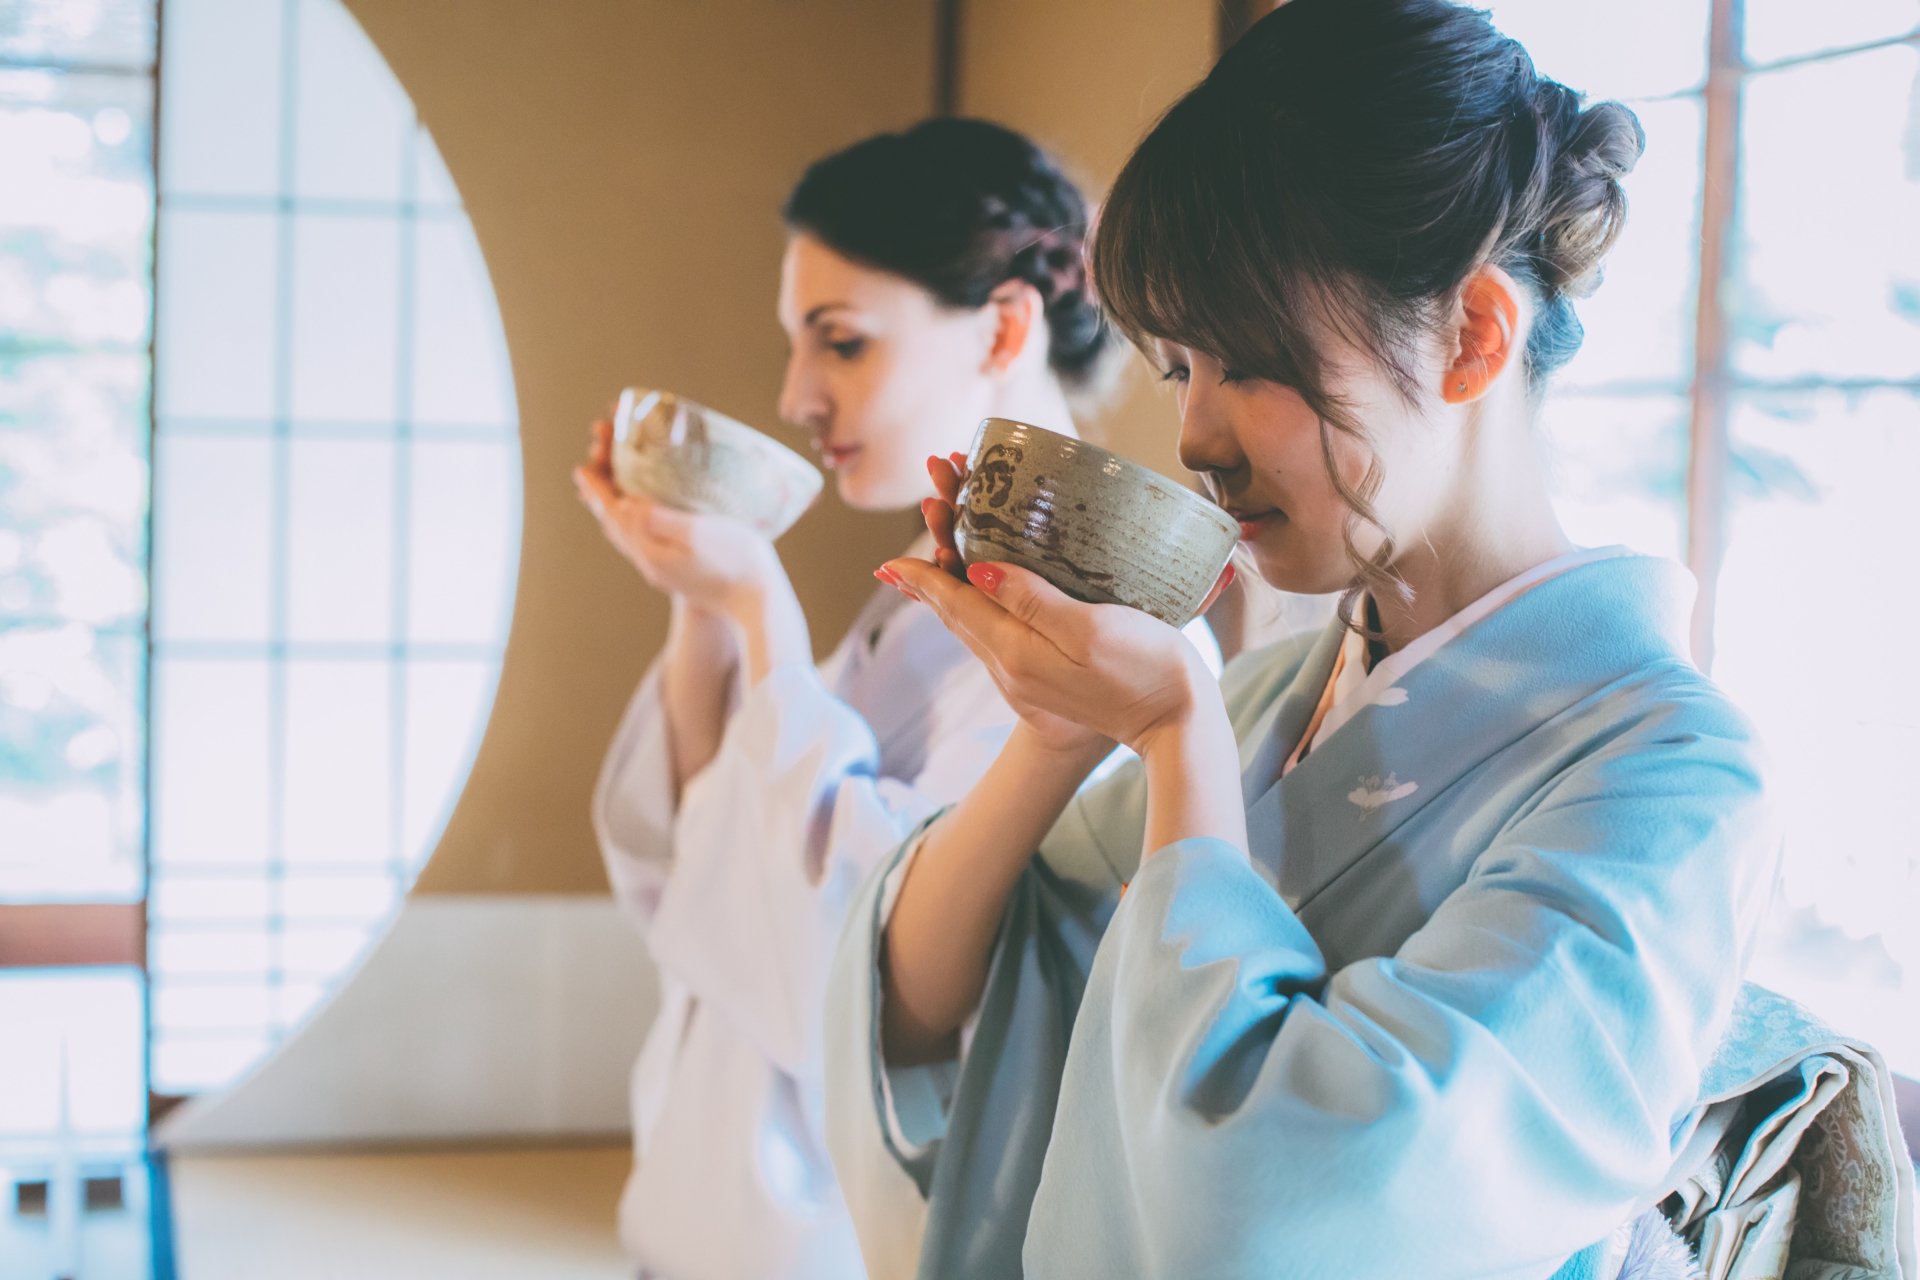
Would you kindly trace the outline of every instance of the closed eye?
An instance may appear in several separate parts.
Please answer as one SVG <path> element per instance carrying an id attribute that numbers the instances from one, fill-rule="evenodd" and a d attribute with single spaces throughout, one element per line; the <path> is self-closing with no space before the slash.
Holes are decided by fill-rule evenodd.
<path id="1" fill-rule="evenodd" d="M 856 359 L 863 353 L 866 347 L 866 340 L 862 338 L 854 338 L 845 340 L 827 343 L 828 348 L 841 359 L 849 361 Z"/>
<path id="2" fill-rule="evenodd" d="M 1173 382 L 1184 383 L 1189 380 L 1190 372 L 1186 366 L 1180 365 L 1173 365 L 1162 376 L 1161 380 L 1165 382 Z"/>

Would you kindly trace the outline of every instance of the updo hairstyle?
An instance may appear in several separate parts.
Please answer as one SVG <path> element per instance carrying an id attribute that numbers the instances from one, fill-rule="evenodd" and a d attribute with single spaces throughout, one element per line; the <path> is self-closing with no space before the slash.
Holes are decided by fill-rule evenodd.
<path id="1" fill-rule="evenodd" d="M 1034 286 L 1044 302 L 1049 334 L 1048 364 L 1065 387 L 1083 391 L 1097 379 L 1111 335 L 1089 286 L 1085 255 L 1088 209 L 1081 192 L 1042 151 L 1022 135 L 987 121 L 939 117 L 902 132 L 876 135 L 811 165 L 792 192 L 781 214 L 790 231 L 812 235 L 841 256 L 911 280 L 948 308 L 979 309 L 997 286 L 1016 278 Z"/>
<path id="2" fill-rule="evenodd" d="M 1321 418 L 1323 451 L 1335 486 L 1353 511 L 1345 536 L 1358 587 L 1405 589 L 1388 570 L 1395 546 L 1370 505 L 1383 479 L 1376 456 L 1358 488 L 1344 484 L 1334 467 L 1331 430 L 1367 437 L 1327 386 L 1326 344 L 1337 337 L 1370 354 L 1411 404 L 1422 398 L 1414 366 L 1420 341 L 1446 318 L 1466 278 L 1484 263 L 1499 265 L 1532 294 L 1537 306 L 1524 357 L 1524 372 L 1535 391 L 1577 351 L 1584 334 L 1571 302 L 1598 287 L 1603 258 L 1624 225 L 1627 202 L 1620 183 L 1644 150 L 1644 136 L 1634 113 L 1615 101 L 1584 107 L 1575 91 L 1538 75 L 1524 47 L 1494 29 L 1487 14 L 1440 0 L 1292 0 L 1255 24 L 1149 134 L 1123 169 L 1107 202 L 1093 251 L 1094 273 L 1109 315 L 1138 344 L 1157 336 L 1206 352 L 1239 372 L 1292 387 Z M 1376 556 L 1360 557 L 1353 543 L 1354 522 L 1364 520 L 1388 535 Z"/>

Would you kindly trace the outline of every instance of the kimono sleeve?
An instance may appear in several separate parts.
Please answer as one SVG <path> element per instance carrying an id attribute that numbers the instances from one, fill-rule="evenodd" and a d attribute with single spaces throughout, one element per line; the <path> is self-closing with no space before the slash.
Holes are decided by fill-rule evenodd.
<path id="1" fill-rule="evenodd" d="M 646 674 L 627 707 L 597 779 L 591 806 L 593 824 L 614 898 L 632 923 L 643 930 L 653 921 L 672 866 L 675 811 L 671 754 L 665 710 L 661 698 L 661 672 L 657 662 Z"/>
<path id="2" fill-rule="evenodd" d="M 934 693 L 932 731 L 924 763 L 910 780 L 879 775 L 880 749 L 865 718 L 831 691 L 813 667 L 796 663 L 772 673 L 746 693 L 714 760 L 685 788 L 674 830 L 676 865 L 663 890 L 650 941 L 659 966 L 727 1016 L 779 1070 L 804 1081 L 817 1080 L 821 1070 L 821 1018 L 832 954 L 850 905 L 867 873 L 940 803 L 969 788 L 1002 744 L 1012 718 L 979 665 L 970 662 L 949 673 Z"/>
<path id="3" fill-rule="evenodd" d="M 1052 1123 L 1058 1081 L 1086 973 L 1121 884 L 1102 842 L 1136 813 L 1133 841 L 1137 853 L 1145 790 L 1138 761 L 1129 761 L 1105 782 L 1076 798 L 1016 884 L 995 943 L 989 974 L 964 1063 L 890 1069 L 880 1049 L 880 957 L 891 901 L 887 889 L 893 872 L 913 854 L 925 830 L 917 831 L 865 883 L 842 936 L 829 989 L 826 1044 L 828 1145 L 871 1279 L 1018 1274 L 1020 1241 Z"/>
<path id="4" fill-rule="evenodd" d="M 747 691 L 727 726 L 715 758 L 684 786 L 672 830 L 675 855 L 671 874 L 663 883 L 648 942 L 659 967 L 719 1011 L 774 1064 L 792 1075 L 805 1058 L 817 1018 L 802 1008 L 798 980 L 808 952 L 829 946 L 842 916 L 821 894 L 824 864 L 817 854 L 828 833 L 836 791 L 851 775 L 874 773 L 878 749 L 864 719 L 829 692 L 811 665 L 795 663 L 773 672 Z"/>
<path id="5" fill-rule="evenodd" d="M 1706 731 L 1609 743 L 1549 787 L 1473 860 L 1468 875 L 1394 955 L 1362 960 L 1330 973 L 1310 932 L 1238 850 L 1212 839 L 1177 842 L 1148 860 L 1115 915 L 1087 983 L 1025 1254 L 1027 1276 L 1251 1277 L 1269 1275 L 1540 1277 L 1620 1223 L 1666 1174 L 1739 984 L 1740 966 L 1771 882 L 1772 847 L 1750 744 Z"/>
<path id="6" fill-rule="evenodd" d="M 963 1063 L 890 1069 L 881 1054 L 879 957 L 888 913 L 887 880 L 916 849 L 918 832 L 870 877 L 852 911 L 834 963 L 827 1013 L 827 1131 L 830 1151 L 872 1278 L 1018 1275 L 1028 1215 L 1054 1123 L 1060 1080 L 1088 971 L 1126 880 L 1137 866 L 1144 832 L 1146 788 L 1140 763 L 1131 759 L 1075 797 L 1016 882 L 996 937 L 986 986 Z M 1222 685 L 1235 723 L 1256 721 L 1305 649 L 1298 644 L 1236 662 Z"/>

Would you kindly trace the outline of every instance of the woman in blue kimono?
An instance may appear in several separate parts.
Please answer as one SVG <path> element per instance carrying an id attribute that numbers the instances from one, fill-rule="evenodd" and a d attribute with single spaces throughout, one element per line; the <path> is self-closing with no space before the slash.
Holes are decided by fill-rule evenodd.
<path id="1" fill-rule="evenodd" d="M 1244 552 L 1268 583 L 1292 592 L 1347 591 L 1341 618 L 1323 633 L 1241 656 L 1217 685 L 1176 631 L 1137 611 L 1075 602 L 1013 566 L 897 559 L 882 574 L 934 609 L 990 670 L 1021 722 L 978 786 L 914 835 L 869 881 L 837 954 L 829 1014 L 829 1140 L 874 1277 L 906 1274 L 904 1237 L 924 1222 L 920 1277 L 1533 1277 L 1618 1274 L 1624 1232 L 1672 1190 L 1699 1123 L 1702 1078 L 1728 1024 L 1776 864 L 1751 726 L 1689 659 L 1690 577 L 1669 561 L 1570 545 L 1551 509 L 1533 421 L 1543 384 L 1581 342 L 1572 301 L 1591 289 L 1627 212 L 1620 184 L 1644 145 L 1635 116 L 1536 75 L 1528 54 L 1479 12 L 1435 0 L 1292 0 L 1253 28 L 1144 140 L 1114 187 L 1095 236 L 1094 279 L 1110 312 L 1176 383 L 1182 459 L 1241 523 Z M 1096 787 L 1081 781 L 1116 740 L 1140 759 Z M 933 500 L 929 524 L 949 533 L 951 506 Z"/>

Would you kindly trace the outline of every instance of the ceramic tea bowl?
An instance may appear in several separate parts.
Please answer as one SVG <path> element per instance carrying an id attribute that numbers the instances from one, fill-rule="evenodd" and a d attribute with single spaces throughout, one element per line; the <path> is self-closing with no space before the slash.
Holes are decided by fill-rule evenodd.
<path id="1" fill-rule="evenodd" d="M 780 535 L 815 501 L 822 487 L 822 474 L 808 461 L 766 435 L 720 413 L 666 391 L 630 387 L 622 392 L 615 418 L 612 464 L 616 482 L 625 492 L 643 494 L 682 510 L 731 516 L 746 522 L 771 539 Z"/>
<path id="2" fill-rule="evenodd" d="M 1211 502 L 1158 473 L 1088 443 L 1013 420 L 990 417 L 981 424 L 969 456 L 970 476 L 962 491 L 956 521 L 956 544 L 966 564 L 998 560 L 1029 569 L 1079 601 L 1128 604 L 1179 628 L 1193 618 L 1239 539 L 1239 525 Z"/>

